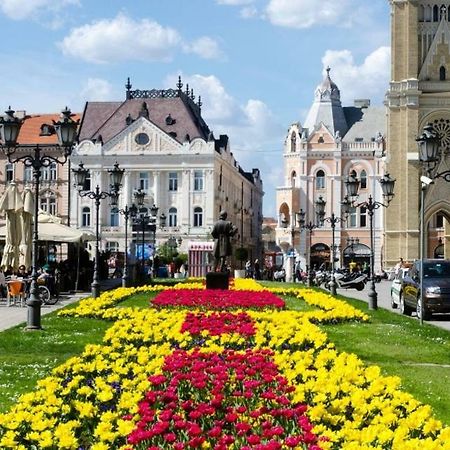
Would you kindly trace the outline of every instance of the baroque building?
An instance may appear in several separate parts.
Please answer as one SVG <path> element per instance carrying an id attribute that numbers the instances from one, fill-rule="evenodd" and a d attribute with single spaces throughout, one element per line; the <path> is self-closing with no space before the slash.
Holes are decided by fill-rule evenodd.
<path id="1" fill-rule="evenodd" d="M 406 260 L 412 260 L 419 257 L 420 193 L 420 177 L 422 172 L 416 139 L 422 132 L 425 125 L 431 124 L 440 137 L 443 156 L 438 170 L 448 170 L 450 161 L 448 154 L 450 147 L 450 2 L 427 0 L 390 0 L 391 10 L 391 45 L 392 49 L 391 80 L 386 99 L 388 110 L 388 154 L 387 167 L 392 176 L 396 178 L 396 195 L 386 213 L 386 265 L 393 265 L 401 256 Z M 427 188 L 424 207 L 425 221 L 425 257 L 450 257 L 450 184 L 442 179 L 436 179 L 433 185 Z"/>
<path id="2" fill-rule="evenodd" d="M 346 194 L 344 182 L 348 174 L 355 174 L 361 182 L 359 201 L 366 201 L 370 194 L 377 201 L 381 200 L 381 190 L 378 181 L 384 173 L 386 118 L 385 107 L 373 107 L 367 99 L 355 100 L 353 106 L 342 106 L 339 87 L 330 78 L 330 68 L 327 68 L 325 77 L 315 91 L 314 100 L 304 123 L 294 123 L 289 127 L 284 144 L 283 156 L 285 184 L 277 189 L 277 201 L 278 221 L 276 229 L 276 241 L 288 258 L 287 270 L 289 279 L 294 260 L 300 261 L 303 270 L 308 267 L 310 257 L 312 267 L 331 263 L 332 247 L 332 226 L 327 222 L 311 231 L 300 230 L 294 214 L 302 209 L 306 214 L 306 221 L 316 225 L 315 202 L 321 196 L 326 202 L 326 217 L 341 215 L 341 204 Z M 337 266 L 347 266 L 352 260 L 361 264 L 370 263 L 370 233 L 368 212 L 363 208 L 351 208 L 348 221 L 336 224 L 334 256 L 338 259 Z M 375 270 L 380 270 L 383 251 L 383 210 L 378 210 L 374 215 L 375 249 Z"/>
<path id="3" fill-rule="evenodd" d="M 149 212 L 152 205 L 158 206 L 158 216 L 164 215 L 167 219 L 164 227 L 157 225 L 156 236 L 150 236 L 157 246 L 175 238 L 184 253 L 192 247 L 199 248 L 198 243 L 211 241 L 210 231 L 221 210 L 227 211 L 228 217 L 238 229 L 236 245 L 244 245 L 254 259 L 261 254 L 261 236 L 263 185 L 259 170 L 255 168 L 248 172 L 243 170 L 233 156 L 228 135 L 221 135 L 216 139 L 201 115 L 201 98 L 196 102 L 193 92 L 188 86 L 184 89 L 180 79 L 175 89 L 157 90 L 133 90 L 129 79 L 126 88 L 126 97 L 124 101 L 110 102 L 87 102 L 81 120 L 78 145 L 71 158 L 72 168 L 82 162 L 90 172 L 90 190 L 98 185 L 101 190 L 109 190 L 108 170 L 117 162 L 125 170 L 119 203 L 119 209 L 134 202 L 133 194 L 138 189 L 145 191 L 145 206 Z M 110 207 L 107 199 L 101 202 L 100 224 L 102 249 L 123 252 L 125 243 L 124 218 Z M 95 224 L 94 214 L 95 208 L 93 200 L 86 197 L 82 198 L 73 190 L 71 201 L 71 222 L 74 227 L 93 228 Z M 135 233 L 134 240 L 138 244 L 140 237 Z"/>

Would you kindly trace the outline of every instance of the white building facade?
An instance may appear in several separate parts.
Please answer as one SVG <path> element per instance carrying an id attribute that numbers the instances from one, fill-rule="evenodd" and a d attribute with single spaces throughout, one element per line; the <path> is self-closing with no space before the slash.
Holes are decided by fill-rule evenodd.
<path id="1" fill-rule="evenodd" d="M 169 238 L 175 238 L 179 243 L 178 252 L 186 252 L 192 242 L 211 241 L 210 232 L 222 209 L 228 212 L 228 217 L 239 230 L 235 245 L 244 245 L 255 258 L 261 254 L 260 225 L 262 221 L 262 205 L 263 187 L 259 169 L 244 172 L 234 159 L 227 135 L 215 138 L 201 116 L 201 102 L 195 103 L 192 91 L 182 91 L 182 84 L 180 79 L 176 89 L 143 91 L 131 89 L 131 83 L 127 83 L 126 101 L 122 102 L 87 102 L 83 115 L 80 130 L 80 141 L 71 159 L 72 168 L 82 162 L 91 174 L 89 190 L 94 190 L 97 185 L 104 191 L 109 191 L 109 176 L 107 172 L 117 162 L 121 168 L 125 169 L 119 201 L 119 209 L 134 204 L 134 192 L 141 188 L 146 194 L 144 203 L 149 212 L 151 205 L 159 207 L 156 234 L 156 247 L 167 242 Z M 125 222 L 123 216 L 110 208 L 109 199 L 101 201 L 100 211 L 101 249 L 124 252 L 125 244 Z M 86 197 L 81 197 L 73 189 L 71 203 L 71 224 L 81 228 L 95 229 L 95 202 Z M 133 242 L 139 244 L 141 238 L 136 235 L 129 238 L 133 253 Z M 164 214 L 166 218 L 165 228 L 159 225 L 159 217 Z M 152 239 L 145 237 L 146 246 Z"/>

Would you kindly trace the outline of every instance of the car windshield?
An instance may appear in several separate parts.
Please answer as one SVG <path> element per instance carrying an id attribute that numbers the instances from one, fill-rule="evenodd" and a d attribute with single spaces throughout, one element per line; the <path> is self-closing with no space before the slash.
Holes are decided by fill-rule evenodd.
<path id="1" fill-rule="evenodd" d="M 450 277 L 450 262 L 434 262 L 430 263 L 424 262 L 424 278 L 445 278 Z"/>

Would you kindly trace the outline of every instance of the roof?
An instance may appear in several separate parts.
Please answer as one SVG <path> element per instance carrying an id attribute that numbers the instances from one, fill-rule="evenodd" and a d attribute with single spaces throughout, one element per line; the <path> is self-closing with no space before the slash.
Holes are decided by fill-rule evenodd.
<path id="1" fill-rule="evenodd" d="M 350 128 L 344 138 L 344 141 L 349 142 L 354 142 L 357 140 L 361 140 L 365 142 L 371 141 L 375 139 L 380 135 L 382 136 L 386 134 L 387 121 L 386 120 L 386 109 L 382 106 L 377 107 L 370 107 L 361 109 L 355 108 L 360 110 L 360 118 L 351 124 Z M 357 119 L 358 114 L 351 112 L 353 119 Z"/>
<path id="2" fill-rule="evenodd" d="M 199 114 L 199 109 L 195 110 L 195 104 L 186 100 L 184 93 L 180 93 L 180 96 L 168 97 L 162 96 L 155 98 L 134 98 L 128 99 L 123 102 L 87 102 L 83 116 L 79 137 L 80 141 L 86 139 L 96 140 L 101 136 L 102 141 L 106 143 L 116 136 L 130 125 L 130 121 L 139 118 L 144 102 L 148 111 L 148 120 L 181 143 L 185 141 L 187 134 L 190 140 L 199 137 L 208 140 L 209 129 Z M 167 120 L 169 116 L 173 121 Z"/>
<path id="3" fill-rule="evenodd" d="M 60 118 L 60 113 L 54 113 L 52 114 L 45 114 L 27 115 L 24 117 L 24 121 L 21 127 L 17 141 L 21 145 L 39 144 L 43 145 L 52 144 L 57 144 L 58 142 L 57 136 L 53 128 L 53 121 L 57 122 Z M 41 135 L 42 125 L 50 125 L 50 135 Z M 71 117 L 75 120 L 79 120 L 80 116 L 79 114 L 75 114 Z"/>

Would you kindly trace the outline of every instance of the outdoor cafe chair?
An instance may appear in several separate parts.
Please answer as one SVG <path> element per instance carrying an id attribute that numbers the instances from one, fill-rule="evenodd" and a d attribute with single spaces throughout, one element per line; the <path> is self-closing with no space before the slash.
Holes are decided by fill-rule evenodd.
<path id="1" fill-rule="evenodd" d="M 25 282 L 18 280 L 12 280 L 7 282 L 7 306 L 11 306 L 11 301 L 13 301 L 15 306 L 18 300 L 23 307 L 25 296 Z"/>

